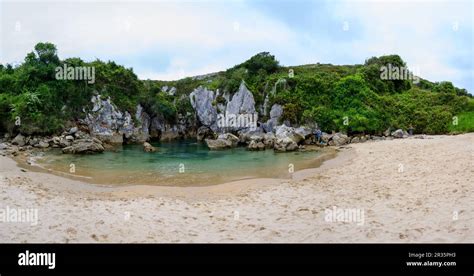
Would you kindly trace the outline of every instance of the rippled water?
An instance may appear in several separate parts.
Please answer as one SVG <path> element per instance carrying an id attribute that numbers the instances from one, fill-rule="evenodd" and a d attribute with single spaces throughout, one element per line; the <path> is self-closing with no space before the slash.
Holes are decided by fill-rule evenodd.
<path id="1" fill-rule="evenodd" d="M 289 169 L 293 168 L 295 171 L 316 166 L 320 152 L 316 151 L 276 153 L 272 150 L 258 151 L 249 151 L 242 147 L 233 149 L 218 151 L 210 151 L 204 143 L 191 140 L 184 140 L 171 142 L 151 143 L 159 150 L 153 154 L 144 152 L 141 145 L 127 145 L 119 147 L 114 151 L 110 151 L 94 155 L 66 155 L 57 150 L 50 151 L 39 161 L 40 165 L 58 172 L 70 173 L 71 163 L 75 169 L 74 175 L 89 177 L 91 183 L 114 184 L 141 184 L 184 186 L 191 185 L 195 186 L 216 184 L 248 178 L 268 177 L 273 178 L 286 178 L 290 176 Z"/>

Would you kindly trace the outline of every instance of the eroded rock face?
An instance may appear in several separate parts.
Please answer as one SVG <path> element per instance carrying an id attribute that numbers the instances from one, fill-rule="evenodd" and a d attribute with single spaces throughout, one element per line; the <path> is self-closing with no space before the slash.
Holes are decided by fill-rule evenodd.
<path id="1" fill-rule="evenodd" d="M 105 150 L 102 143 L 99 139 L 93 138 L 91 139 L 79 139 L 74 141 L 71 146 L 66 147 L 62 149 L 63 154 L 64 153 L 71 154 L 86 154 L 101 153 Z"/>
<path id="2" fill-rule="evenodd" d="M 227 104 L 226 112 L 230 114 L 255 114 L 255 101 L 252 93 L 248 89 L 243 81 L 242 81 L 238 90 L 233 96 L 231 100 Z"/>
<path id="3" fill-rule="evenodd" d="M 283 109 L 281 105 L 277 104 L 274 104 L 271 109 L 270 112 L 270 118 L 267 122 L 263 124 L 263 127 L 266 132 L 270 132 L 275 131 L 275 129 L 278 124 L 281 117 L 283 113 Z"/>
<path id="4" fill-rule="evenodd" d="M 213 130 L 213 131 L 217 131 L 217 126 L 216 122 L 217 118 L 217 112 L 216 107 L 213 106 L 213 102 L 215 99 L 215 93 L 212 91 L 200 86 L 193 91 L 189 94 L 191 104 L 195 111 L 199 121 L 202 125 L 207 127 Z"/>
<path id="5" fill-rule="evenodd" d="M 131 115 L 126 111 L 123 113 L 113 104 L 110 98 L 102 100 L 99 95 L 92 97 L 93 108 L 91 112 L 87 114 L 86 118 L 84 121 L 88 126 L 92 136 L 97 138 L 106 143 L 113 144 L 120 144 L 124 143 L 124 137 L 128 143 L 129 142 L 134 143 L 146 141 L 149 137 L 148 131 L 149 121 L 149 116 L 143 110 L 141 106 L 137 106 L 136 120 L 139 122 L 139 126 L 135 126 Z"/>

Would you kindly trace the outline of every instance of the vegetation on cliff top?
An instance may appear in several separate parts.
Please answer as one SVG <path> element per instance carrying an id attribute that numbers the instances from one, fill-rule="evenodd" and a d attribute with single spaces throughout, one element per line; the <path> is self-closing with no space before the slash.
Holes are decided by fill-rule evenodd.
<path id="1" fill-rule="evenodd" d="M 173 81 L 139 80 L 131 68 L 126 68 L 111 61 L 105 62 L 98 60 L 86 62 L 78 58 L 59 60 L 56 47 L 50 43 L 38 43 L 33 52 L 29 53 L 21 65 L 14 67 L 8 64 L 0 66 L 0 132 L 21 132 L 27 134 L 49 134 L 61 131 L 72 121 L 82 118 L 91 107 L 90 97 L 95 93 L 108 97 L 122 110 L 126 110 L 133 114 L 139 102 L 151 115 L 160 115 L 172 124 L 178 115 L 193 111 L 189 101 L 189 93 L 200 85 L 223 92 L 234 93 L 243 79 L 254 95 L 257 109 L 264 104 L 266 97 L 268 109 L 275 103 L 283 105 L 283 119 L 294 124 L 307 124 L 317 122 L 324 131 L 344 131 L 350 133 L 362 133 L 379 134 L 389 127 L 407 129 L 412 125 L 417 133 L 437 134 L 451 132 L 474 131 L 474 113 L 472 96 L 464 89 L 455 88 L 450 82 L 435 83 L 422 79 L 416 84 L 408 80 L 383 80 L 380 76 L 380 67 L 389 65 L 402 67 L 406 64 L 399 56 L 393 55 L 369 58 L 363 65 L 346 65 L 316 64 L 287 67 L 280 66 L 275 57 L 266 52 L 260 53 L 246 61 L 223 72 Z M 56 80 L 55 69 L 65 65 L 74 67 L 83 66 L 95 68 L 95 83 L 89 83 L 85 80 Z M 174 95 L 161 90 L 163 86 L 176 87 Z M 224 102 L 219 96 L 215 101 Z M 22 124 L 15 124 L 19 119 Z M 456 119 L 458 124 L 452 124 Z"/>

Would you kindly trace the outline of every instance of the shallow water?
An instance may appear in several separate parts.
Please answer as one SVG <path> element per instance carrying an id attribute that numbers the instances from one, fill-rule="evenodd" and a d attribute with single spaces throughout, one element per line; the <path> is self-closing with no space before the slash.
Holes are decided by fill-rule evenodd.
<path id="1" fill-rule="evenodd" d="M 290 168 L 295 171 L 317 166 L 318 162 L 317 158 L 322 153 L 318 151 L 276 153 L 272 150 L 258 151 L 249 151 L 242 147 L 219 151 L 210 151 L 204 143 L 191 140 L 151 143 L 157 148 L 157 152 L 151 153 L 144 152 L 141 145 L 126 145 L 116 148 L 116 150 L 94 155 L 69 155 L 63 154 L 58 150 L 53 150 L 47 153 L 38 163 L 48 169 L 69 174 L 73 163 L 75 171 L 72 175 L 90 178 L 88 182 L 100 184 L 138 184 L 176 186 L 197 186 L 218 184 L 238 180 L 250 178 L 290 178 Z"/>

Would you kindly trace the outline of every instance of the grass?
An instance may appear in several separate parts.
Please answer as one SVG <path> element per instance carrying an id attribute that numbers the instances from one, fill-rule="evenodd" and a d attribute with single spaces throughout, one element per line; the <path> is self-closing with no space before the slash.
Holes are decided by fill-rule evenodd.
<path id="1" fill-rule="evenodd" d="M 474 99 L 469 99 L 468 111 L 464 112 L 461 113 L 456 115 L 458 119 L 458 124 L 456 125 L 451 124 L 449 129 L 451 133 L 459 133 L 474 132 Z"/>

